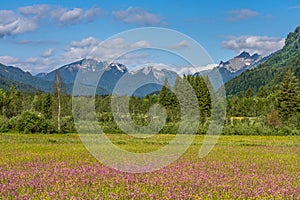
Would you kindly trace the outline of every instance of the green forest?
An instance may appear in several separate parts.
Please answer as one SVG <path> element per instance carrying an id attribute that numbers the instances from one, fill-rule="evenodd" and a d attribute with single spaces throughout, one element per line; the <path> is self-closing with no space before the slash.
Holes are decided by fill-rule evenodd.
<path id="1" fill-rule="evenodd" d="M 226 117 L 222 134 L 227 135 L 300 135 L 300 92 L 299 81 L 292 71 L 288 70 L 280 82 L 271 89 L 264 87 L 259 88 L 256 92 L 249 87 L 246 92 L 233 95 L 227 97 Z M 52 93 L 27 93 L 21 92 L 13 87 L 6 91 L 0 90 L 0 103 L 1 109 L 0 132 L 41 133 L 71 133 L 76 132 L 72 111 L 72 96 L 67 94 L 63 81 L 58 72 L 55 76 Z M 167 113 L 166 123 L 159 133 L 167 133 L 176 134 L 181 116 L 180 111 L 180 105 L 175 94 L 177 92 L 183 92 L 180 86 L 181 80 L 186 80 L 193 87 L 199 104 L 200 122 L 198 129 L 197 134 L 206 134 L 210 122 L 212 110 L 210 89 L 211 85 L 206 77 L 188 75 L 183 77 L 177 77 L 172 90 L 166 78 L 160 92 L 140 98 L 134 96 L 128 97 L 130 102 L 129 107 L 131 117 L 135 123 L 141 126 L 145 126 L 152 120 L 148 113 L 151 106 L 158 103 L 166 109 Z M 115 122 L 111 109 L 111 95 L 104 96 L 96 96 L 95 101 L 95 107 L 99 124 L 105 133 L 122 133 Z M 83 102 L 85 97 L 81 97 Z M 86 113 L 87 117 L 90 113 Z"/>

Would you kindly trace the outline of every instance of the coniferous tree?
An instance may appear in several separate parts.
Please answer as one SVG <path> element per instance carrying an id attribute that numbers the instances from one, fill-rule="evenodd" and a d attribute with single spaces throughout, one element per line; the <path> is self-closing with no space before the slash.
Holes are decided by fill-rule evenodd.
<path id="1" fill-rule="evenodd" d="M 164 83 L 161 89 L 159 96 L 159 103 L 167 108 L 170 108 L 171 104 L 171 93 L 170 88 L 171 88 L 170 86 L 167 78 L 165 78 Z"/>
<path id="2" fill-rule="evenodd" d="M 160 92 L 159 97 L 159 103 L 164 106 L 167 112 L 168 118 L 167 116 L 167 121 L 173 121 L 177 119 L 178 119 L 178 114 L 176 110 L 177 104 L 178 106 L 178 101 L 175 94 L 172 92 L 171 87 L 169 83 L 167 78 L 165 78 L 164 83 Z"/>
<path id="3" fill-rule="evenodd" d="M 253 92 L 251 88 L 249 87 L 246 92 L 245 97 L 248 98 L 253 97 Z"/>
<path id="4" fill-rule="evenodd" d="M 199 108 L 201 120 L 203 123 L 206 119 L 206 118 L 210 116 L 211 102 L 210 91 L 209 93 L 208 85 L 209 81 L 204 78 L 206 77 L 201 77 L 198 73 L 195 77 L 190 75 L 187 76 L 187 80 L 193 88 L 198 101 Z"/>
<path id="5" fill-rule="evenodd" d="M 50 119 L 52 117 L 51 106 L 51 97 L 50 93 L 47 93 L 44 97 L 42 104 L 42 112 L 46 119 Z"/>
<path id="6" fill-rule="evenodd" d="M 277 94 L 278 106 L 279 115 L 280 115 L 282 119 L 287 119 L 300 112 L 300 96 L 299 85 L 299 81 L 296 76 L 294 76 L 291 70 L 288 70 L 282 81 L 280 85 L 280 88 Z"/>
<path id="7" fill-rule="evenodd" d="M 179 94 L 183 92 L 181 86 L 182 88 L 181 84 L 182 86 L 182 78 L 179 76 L 177 76 L 174 83 L 174 92 L 175 94 Z M 179 101 L 176 101 L 176 104 L 174 105 L 175 111 L 176 109 L 179 113 L 180 109 L 180 105 Z"/>

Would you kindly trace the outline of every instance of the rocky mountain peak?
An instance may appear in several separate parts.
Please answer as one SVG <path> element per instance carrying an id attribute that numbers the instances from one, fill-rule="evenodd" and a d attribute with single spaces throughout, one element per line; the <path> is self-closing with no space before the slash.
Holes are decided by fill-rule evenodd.
<path id="1" fill-rule="evenodd" d="M 254 63 L 258 62 L 261 58 L 262 60 L 262 56 L 256 53 L 251 56 L 249 52 L 244 51 L 237 56 L 225 62 L 221 61 L 218 67 L 219 68 L 224 68 L 231 72 L 232 73 L 236 72 L 246 67 L 250 66 Z"/>
<path id="2" fill-rule="evenodd" d="M 237 56 L 235 57 L 238 58 L 242 58 L 247 59 L 251 58 L 251 56 L 248 52 L 244 51 L 242 52 Z"/>

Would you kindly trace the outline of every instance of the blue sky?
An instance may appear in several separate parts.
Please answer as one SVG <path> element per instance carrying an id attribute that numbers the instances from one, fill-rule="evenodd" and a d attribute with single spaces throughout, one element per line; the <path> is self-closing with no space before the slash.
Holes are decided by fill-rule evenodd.
<path id="1" fill-rule="evenodd" d="M 203 46 L 216 63 L 230 58 L 245 50 L 251 53 L 257 52 L 261 54 L 266 55 L 282 47 L 287 34 L 300 25 L 300 1 L 287 1 L 277 0 L 229 1 L 221 0 L 205 1 L 144 1 L 62 1 L 40 1 L 18 0 L 16 1 L 3 1 L 0 5 L 0 63 L 17 66 L 32 73 L 47 72 L 68 63 L 85 57 L 93 46 L 97 45 L 102 41 L 117 33 L 134 28 L 147 27 L 162 27 L 182 32 L 195 40 Z M 182 43 L 173 45 L 184 45 L 184 40 Z"/>

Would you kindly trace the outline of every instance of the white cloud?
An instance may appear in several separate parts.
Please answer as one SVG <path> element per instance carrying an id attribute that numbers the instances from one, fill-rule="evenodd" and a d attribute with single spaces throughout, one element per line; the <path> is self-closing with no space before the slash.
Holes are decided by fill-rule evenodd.
<path id="1" fill-rule="evenodd" d="M 54 49 L 51 48 L 42 53 L 40 57 L 32 57 L 24 59 L 7 56 L 0 56 L 0 62 L 6 65 L 10 65 L 18 67 L 26 71 L 30 71 L 34 73 L 45 72 L 51 71 L 60 66 L 88 57 L 92 55 L 97 55 L 97 60 L 107 61 L 120 56 L 120 58 L 115 61 L 127 64 L 145 63 L 148 54 L 137 52 L 132 52 L 125 54 L 127 50 L 142 48 L 146 48 L 151 45 L 146 41 L 140 40 L 142 41 L 129 42 L 121 38 L 117 38 L 109 40 L 103 43 L 99 40 L 93 37 L 88 37 L 78 41 L 71 41 L 68 46 L 63 53 L 54 56 Z M 95 50 L 94 54 L 91 53 Z"/>
<path id="2" fill-rule="evenodd" d="M 102 44 L 100 40 L 93 37 L 89 37 L 83 39 L 79 41 L 71 41 L 68 47 L 62 55 L 62 60 L 70 62 L 81 59 L 87 57 L 92 57 L 92 58 L 104 61 L 109 61 L 113 59 L 117 59 L 117 61 L 128 64 L 128 63 L 132 64 L 132 61 L 140 63 L 140 61 L 146 57 L 145 53 L 135 52 L 130 52 L 131 50 L 136 49 L 141 49 L 149 47 L 151 45 L 146 41 L 142 40 L 134 42 L 128 42 L 122 38 L 116 38 L 105 41 Z"/>
<path id="3" fill-rule="evenodd" d="M 17 14 L 12 11 L 8 10 L 0 10 L 0 38 L 2 37 L 11 36 L 34 31 L 37 27 L 36 23 L 32 20 L 21 16 Z"/>
<path id="4" fill-rule="evenodd" d="M 238 53 L 243 52 L 241 51 L 246 51 L 252 54 L 256 53 L 260 54 L 264 56 L 276 51 L 280 49 L 284 46 L 285 42 L 284 38 L 273 37 L 263 36 L 231 36 L 227 41 L 223 41 L 222 43 L 222 47 L 228 49 L 236 51 Z"/>
<path id="5" fill-rule="evenodd" d="M 146 40 L 142 40 L 137 42 L 136 42 L 132 44 L 132 47 L 135 48 L 146 48 L 150 47 L 150 46 L 149 42 L 145 41 Z"/>
<path id="6" fill-rule="evenodd" d="M 244 20 L 248 19 L 253 18 L 259 15 L 259 13 L 255 11 L 247 9 L 242 9 L 238 10 L 234 10 L 228 11 L 228 15 L 230 16 L 227 17 L 227 21 L 235 22 L 236 21 Z"/>
<path id="7" fill-rule="evenodd" d="M 26 59 L 25 62 L 28 63 L 32 64 L 37 62 L 38 60 L 39 59 L 34 57 L 30 57 Z"/>
<path id="8" fill-rule="evenodd" d="M 86 10 L 79 8 L 75 8 L 69 10 L 65 8 L 51 5 L 43 4 L 36 4 L 38 5 L 27 6 L 18 8 L 16 12 L 9 10 L 0 10 L 0 38 L 17 35 L 29 32 L 35 31 L 38 27 L 39 22 L 43 19 L 47 20 L 49 22 L 54 22 L 64 25 L 73 25 L 81 23 L 87 23 L 93 21 L 101 12 L 100 8 L 94 7 Z"/>
<path id="9" fill-rule="evenodd" d="M 20 60 L 21 59 L 10 56 L 0 56 L 0 63 L 4 64 L 5 65 L 13 65 L 17 64 Z"/>
<path id="10" fill-rule="evenodd" d="M 40 18 L 47 16 L 51 8 L 51 6 L 46 4 L 39 4 L 37 5 L 27 6 L 18 8 L 18 12 L 23 15 L 28 16 L 34 16 L 32 17 L 36 20 L 42 19 Z"/>
<path id="11" fill-rule="evenodd" d="M 138 53 L 134 52 L 136 53 L 130 53 L 123 55 L 116 60 L 115 62 L 118 62 L 123 64 L 129 68 L 134 68 L 138 66 L 154 62 L 148 57 L 150 57 L 149 54 L 145 53 Z"/>
<path id="12" fill-rule="evenodd" d="M 56 62 L 55 60 L 48 59 L 42 58 L 44 59 L 31 57 L 30 58 L 24 59 L 14 57 L 10 56 L 0 56 L 0 63 L 1 63 L 7 66 L 12 66 L 21 68 L 22 70 L 36 73 L 43 72 L 46 70 L 52 70 L 53 66 Z"/>
<path id="13" fill-rule="evenodd" d="M 72 59 L 73 61 L 76 60 L 81 59 L 86 57 L 90 54 L 93 49 L 99 45 L 100 41 L 93 37 L 87 37 L 89 38 L 85 38 L 80 41 L 71 41 L 68 48 L 65 51 L 63 55 L 63 57 L 67 60 L 71 61 Z"/>
<path id="14" fill-rule="evenodd" d="M 173 46 L 172 48 L 175 49 L 180 49 L 189 47 L 189 42 L 187 40 L 183 40 Z"/>
<path id="15" fill-rule="evenodd" d="M 47 58 L 53 56 L 54 52 L 54 49 L 52 48 L 49 49 L 43 52 L 41 56 Z"/>
<path id="16" fill-rule="evenodd" d="M 165 23 L 162 22 L 162 18 L 160 15 L 151 13 L 141 8 L 137 7 L 129 7 L 129 8 L 125 10 L 115 11 L 113 13 L 114 17 L 119 20 L 127 24 L 135 24 L 145 26 L 157 25 L 161 25 Z"/>
<path id="17" fill-rule="evenodd" d="M 70 44 L 71 47 L 76 47 L 83 48 L 89 46 L 94 46 L 98 45 L 100 41 L 93 37 L 87 37 L 89 38 L 85 38 L 80 41 L 71 41 Z"/>
<path id="18" fill-rule="evenodd" d="M 100 8 L 93 8 L 86 10 L 84 10 L 80 8 L 76 8 L 69 10 L 65 9 L 67 8 L 58 7 L 58 8 L 52 10 L 51 13 L 52 19 L 60 23 L 60 24 L 69 25 L 74 25 L 83 22 L 90 22 L 94 20 L 101 12 Z"/>
<path id="19" fill-rule="evenodd" d="M 216 64 L 210 64 L 206 66 L 194 67 L 185 67 L 179 68 L 177 72 L 179 75 L 190 74 L 194 74 L 198 72 L 212 69 L 218 65 Z"/>
<path id="20" fill-rule="evenodd" d="M 58 19 L 59 21 L 60 22 L 64 24 L 74 24 L 78 23 L 82 15 L 82 9 L 76 8 L 72 9 L 74 10 L 69 10 L 62 13 L 61 16 L 60 15 Z"/>
<path id="21" fill-rule="evenodd" d="M 71 41 L 68 47 L 65 51 L 61 56 L 60 60 L 64 60 L 64 63 L 69 62 L 73 62 L 74 60 L 78 60 L 83 58 L 90 57 L 103 61 L 109 61 L 113 59 L 117 58 L 116 62 L 120 62 L 124 64 L 132 64 L 132 61 L 139 63 L 149 55 L 144 54 L 146 53 L 134 52 L 126 53 L 130 51 L 130 50 L 149 47 L 151 45 L 146 41 L 142 40 L 133 42 L 129 42 L 121 38 L 116 38 L 108 40 L 103 42 L 93 37 L 88 37 L 78 41 Z"/>
<path id="22" fill-rule="evenodd" d="M 108 60 L 115 59 L 121 57 L 124 59 L 126 58 L 125 54 L 137 54 L 135 52 L 131 52 L 140 49 L 148 48 L 151 45 L 146 41 L 142 40 L 133 42 L 129 42 L 125 40 L 122 38 L 115 38 L 106 41 L 100 45 L 95 49 L 94 50 L 93 55 L 95 55 L 98 59 L 103 60 Z"/>
<path id="23" fill-rule="evenodd" d="M 85 11 L 83 17 L 86 21 L 92 21 L 101 13 L 101 9 L 96 7 L 94 8 L 92 8 Z"/>

